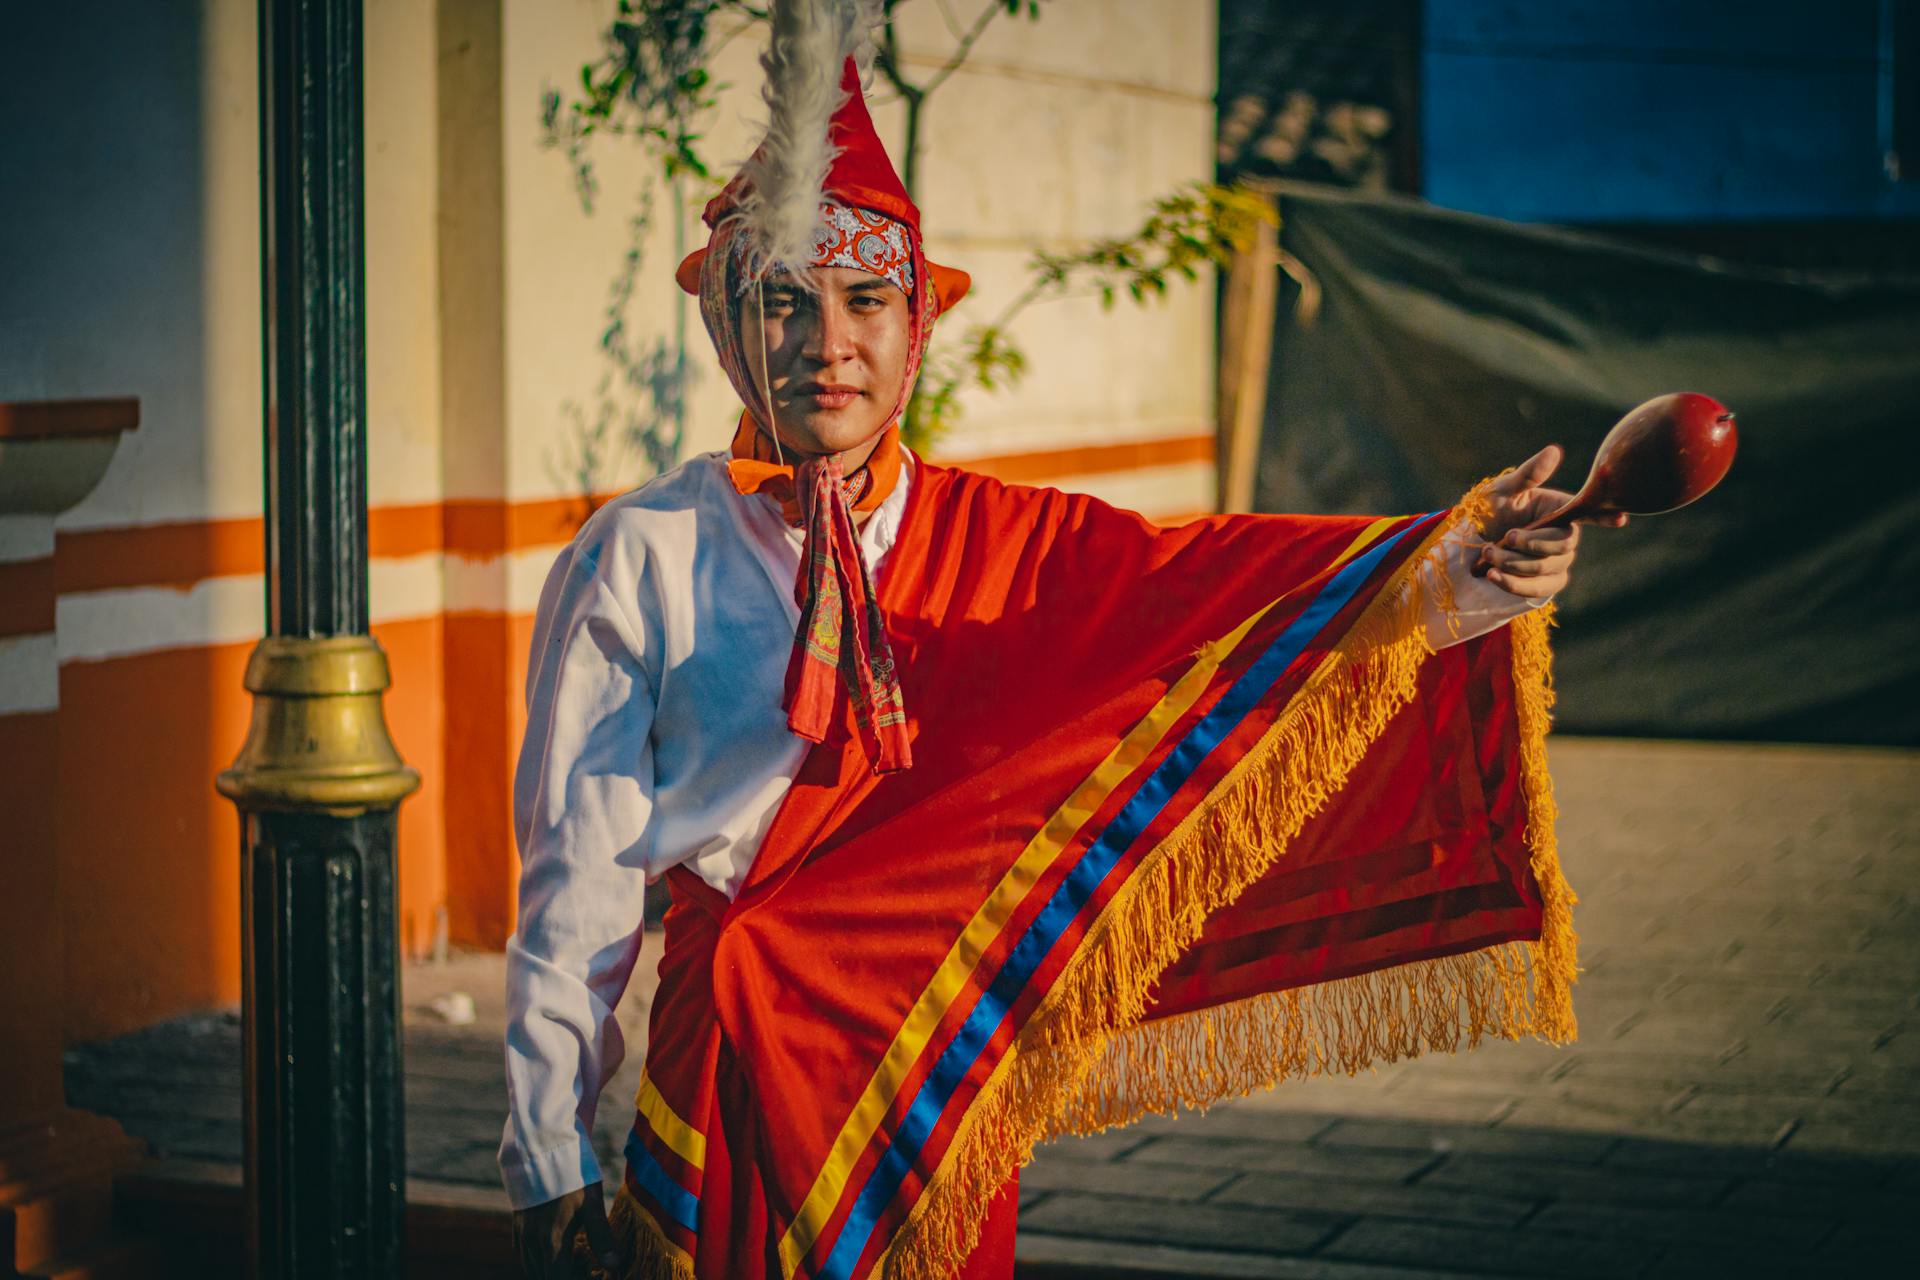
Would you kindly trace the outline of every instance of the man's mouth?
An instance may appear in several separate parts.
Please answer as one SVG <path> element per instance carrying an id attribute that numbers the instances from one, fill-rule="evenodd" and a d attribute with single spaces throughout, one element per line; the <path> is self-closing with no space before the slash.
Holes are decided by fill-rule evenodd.
<path id="1" fill-rule="evenodd" d="M 850 404 L 863 393 L 860 389 L 842 384 L 833 384 L 810 382 L 802 385 L 796 389 L 796 398 L 809 403 L 817 409 L 829 410 L 843 408 Z"/>

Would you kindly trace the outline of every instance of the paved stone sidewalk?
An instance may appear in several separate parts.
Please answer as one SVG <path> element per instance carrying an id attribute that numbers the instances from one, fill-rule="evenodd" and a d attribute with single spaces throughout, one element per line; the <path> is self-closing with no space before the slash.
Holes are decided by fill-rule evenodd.
<path id="1" fill-rule="evenodd" d="M 1564 861 L 1582 901 L 1581 1041 L 1569 1048 L 1498 1043 L 1344 1079 L 1297 1082 L 1239 1104 L 1045 1148 L 1023 1175 L 1020 1256 L 1023 1274 L 1268 1276 L 1355 1280 L 1449 1276 L 1873 1275 L 1908 1271 L 1920 1253 L 1902 1234 L 1920 1201 L 1920 928 L 1920 753 L 1565 739 L 1553 743 Z M 414 1178 L 494 1187 L 501 1091 L 499 957 L 469 956 L 407 971 L 408 1164 Z M 239 1147 L 237 1019 L 214 1013 L 70 1053 L 67 1085 L 73 1103 L 110 1113 L 171 1157 L 235 1160 Z M 638 1055 L 608 1089 L 596 1138 L 610 1170 L 630 1113 Z M 432 997 L 466 989 L 479 1006 L 474 1025 L 450 1028 L 425 1010 Z M 640 1045 L 646 989 L 636 988 L 621 1012 Z"/>

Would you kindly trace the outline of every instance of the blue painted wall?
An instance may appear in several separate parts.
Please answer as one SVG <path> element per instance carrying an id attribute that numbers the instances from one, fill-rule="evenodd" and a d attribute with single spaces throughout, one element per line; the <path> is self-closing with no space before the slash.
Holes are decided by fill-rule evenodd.
<path id="1" fill-rule="evenodd" d="M 1885 174 L 1887 71 L 1883 28 L 1886 0 L 1425 0 L 1422 40 L 1422 178 L 1425 195 L 1437 204 L 1516 220 L 1566 222 L 1702 222 L 1920 217 L 1920 182 L 1895 183 Z"/>

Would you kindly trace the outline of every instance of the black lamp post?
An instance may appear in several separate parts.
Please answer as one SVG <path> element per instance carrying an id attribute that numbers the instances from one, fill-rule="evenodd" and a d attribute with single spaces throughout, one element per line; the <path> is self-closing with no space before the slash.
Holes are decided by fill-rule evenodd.
<path id="1" fill-rule="evenodd" d="M 280 1280 L 362 1277 L 398 1280 L 403 1264 L 404 1156 L 395 929 L 396 806 L 419 784 L 388 736 L 380 701 L 389 682 L 386 659 L 368 631 L 361 0 L 259 0 L 266 408 L 267 633 L 251 657 L 245 681 L 255 700 L 248 740 L 217 786 L 242 810 L 243 1020 L 248 1251 L 252 1275 Z"/>

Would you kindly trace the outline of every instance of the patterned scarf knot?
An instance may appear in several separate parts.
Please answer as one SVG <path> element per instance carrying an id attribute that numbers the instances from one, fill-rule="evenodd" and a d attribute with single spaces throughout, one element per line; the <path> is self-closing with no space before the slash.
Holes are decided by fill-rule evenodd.
<path id="1" fill-rule="evenodd" d="M 796 469 L 757 457 L 767 448 L 750 415 L 743 418 L 728 471 L 740 493 L 764 492 L 779 501 L 787 520 L 805 530 L 801 566 L 794 588 L 801 615 L 786 673 L 783 701 L 791 731 L 810 742 L 824 742 L 834 718 L 840 688 L 844 685 L 876 773 L 894 772 L 912 767 L 904 704 L 889 640 L 853 520 L 853 511 L 876 509 L 897 480 L 901 463 L 896 429 L 890 427 L 869 462 L 849 480 L 837 455 L 809 457 Z"/>

